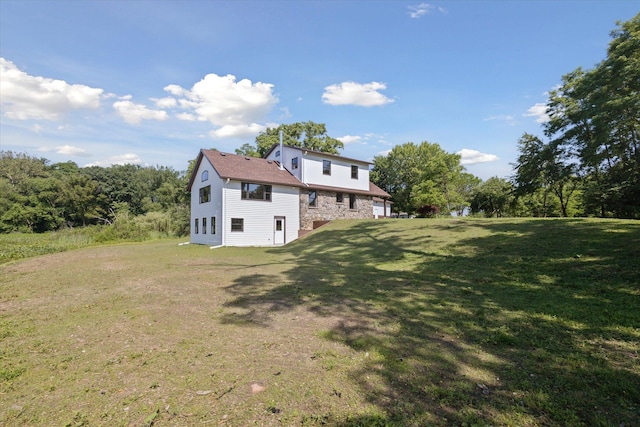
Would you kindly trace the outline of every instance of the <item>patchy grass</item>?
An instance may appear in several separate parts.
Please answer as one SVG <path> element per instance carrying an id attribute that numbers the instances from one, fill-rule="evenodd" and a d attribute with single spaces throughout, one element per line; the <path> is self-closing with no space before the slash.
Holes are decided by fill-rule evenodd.
<path id="1" fill-rule="evenodd" d="M 9 262 L 31 257 L 85 247 L 92 245 L 94 240 L 90 233 L 88 232 L 89 228 L 83 229 L 65 230 L 41 234 L 27 233 L 22 233 L 0 234 L 0 265 Z"/>
<path id="2" fill-rule="evenodd" d="M 0 425 L 301 425 L 378 426 L 395 425 L 628 426 L 640 424 L 640 273 L 636 263 L 640 253 L 640 223 L 628 221 L 539 219 L 463 220 L 346 221 L 333 223 L 296 242 L 279 248 L 222 248 L 213 250 L 197 245 L 177 246 L 177 240 L 89 248 L 30 259 L 0 266 Z"/>

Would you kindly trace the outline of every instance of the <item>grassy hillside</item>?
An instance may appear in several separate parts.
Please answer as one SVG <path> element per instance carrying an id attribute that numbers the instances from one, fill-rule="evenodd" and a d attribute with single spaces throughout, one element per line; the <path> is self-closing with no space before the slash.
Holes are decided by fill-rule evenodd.
<path id="1" fill-rule="evenodd" d="M 87 248 L 19 261 L 0 268 L 0 425 L 32 425 L 362 425 L 525 425 L 628 426 L 640 424 L 640 269 L 640 223 L 631 221 L 510 219 L 492 220 L 457 220 L 338 221 L 292 244 L 277 248 L 223 248 L 215 249 L 169 241 Z"/>

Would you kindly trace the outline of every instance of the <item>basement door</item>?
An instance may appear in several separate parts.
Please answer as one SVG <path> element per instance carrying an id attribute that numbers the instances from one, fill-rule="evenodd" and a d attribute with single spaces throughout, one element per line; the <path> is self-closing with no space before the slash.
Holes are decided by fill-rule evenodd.
<path id="1" fill-rule="evenodd" d="M 286 217 L 276 216 L 274 219 L 274 245 L 283 245 L 285 242 L 285 225 Z"/>

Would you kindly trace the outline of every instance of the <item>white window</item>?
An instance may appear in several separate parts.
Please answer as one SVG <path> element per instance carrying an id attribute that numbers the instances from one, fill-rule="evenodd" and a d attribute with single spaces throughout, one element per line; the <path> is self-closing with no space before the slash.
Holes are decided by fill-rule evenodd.
<path id="1" fill-rule="evenodd" d="M 244 231 L 244 219 L 242 218 L 231 218 L 231 232 L 235 231 L 242 232 Z"/>

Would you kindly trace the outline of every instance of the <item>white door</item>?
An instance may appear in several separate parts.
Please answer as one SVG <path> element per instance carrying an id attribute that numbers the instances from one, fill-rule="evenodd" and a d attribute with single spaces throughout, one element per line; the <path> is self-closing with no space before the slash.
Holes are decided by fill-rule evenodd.
<path id="1" fill-rule="evenodd" d="M 274 217 L 274 245 L 283 245 L 285 242 L 285 217 Z"/>

